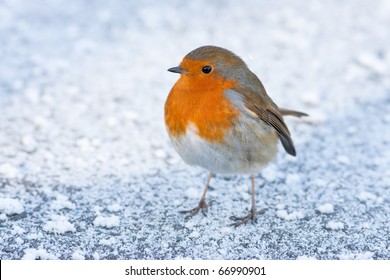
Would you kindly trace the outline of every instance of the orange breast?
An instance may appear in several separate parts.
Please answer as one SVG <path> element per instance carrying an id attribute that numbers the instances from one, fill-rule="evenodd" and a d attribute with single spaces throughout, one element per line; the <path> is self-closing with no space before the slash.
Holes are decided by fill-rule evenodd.
<path id="1" fill-rule="evenodd" d="M 204 139 L 213 142 L 220 142 L 224 140 L 225 131 L 231 129 L 240 113 L 223 94 L 224 90 L 231 88 L 235 86 L 235 82 L 219 79 L 201 78 L 193 76 L 181 75 L 181 76 L 170 92 L 165 105 L 165 123 L 170 134 L 175 137 L 179 137 L 184 136 L 189 125 L 193 124 L 197 130 L 197 134 Z"/>

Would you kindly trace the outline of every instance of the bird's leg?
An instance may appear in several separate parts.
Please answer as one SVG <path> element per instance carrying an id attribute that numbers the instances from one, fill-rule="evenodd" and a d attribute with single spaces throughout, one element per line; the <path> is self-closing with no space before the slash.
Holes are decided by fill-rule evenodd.
<path id="1" fill-rule="evenodd" d="M 197 214 L 200 210 L 205 217 L 206 215 L 205 211 L 208 206 L 205 200 L 207 191 L 213 174 L 210 172 L 205 186 L 198 205 L 196 208 L 190 210 L 180 211 L 180 213 L 188 215 L 187 216 L 187 218 L 190 218 Z"/>
<path id="2" fill-rule="evenodd" d="M 236 217 L 234 216 L 230 218 L 234 221 L 236 222 L 230 225 L 237 227 L 243 224 L 244 224 L 250 220 L 252 221 L 252 224 L 255 220 L 255 216 L 257 215 L 264 214 L 266 210 L 267 209 L 263 209 L 258 211 L 255 210 L 255 179 L 253 175 L 252 174 L 251 180 L 252 178 L 252 189 L 251 204 L 251 208 L 249 214 L 243 217 Z"/>

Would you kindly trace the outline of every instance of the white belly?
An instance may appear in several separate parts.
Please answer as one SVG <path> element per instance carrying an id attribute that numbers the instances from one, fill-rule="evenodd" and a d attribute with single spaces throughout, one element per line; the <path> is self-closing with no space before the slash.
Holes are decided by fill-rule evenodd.
<path id="1" fill-rule="evenodd" d="M 246 120 L 245 125 L 238 123 L 234 129 L 225 133 L 224 143 L 209 143 L 198 136 L 196 127 L 193 124 L 188 126 L 185 136 L 178 139 L 170 136 L 174 148 L 187 164 L 200 166 L 214 173 L 230 174 L 235 173 L 254 174 L 259 172 L 263 166 L 273 159 L 276 154 L 278 138 L 274 129 L 258 120 Z"/>

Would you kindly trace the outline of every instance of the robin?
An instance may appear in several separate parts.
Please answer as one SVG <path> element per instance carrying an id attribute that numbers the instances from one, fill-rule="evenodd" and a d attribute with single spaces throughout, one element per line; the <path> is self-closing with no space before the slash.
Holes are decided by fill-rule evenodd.
<path id="1" fill-rule="evenodd" d="M 206 202 L 206 195 L 213 173 L 230 174 L 250 174 L 252 179 L 251 208 L 249 214 L 243 217 L 232 217 L 234 226 L 238 226 L 250 221 L 254 222 L 256 214 L 263 214 L 265 210 L 255 211 L 255 174 L 274 158 L 277 152 L 277 143 L 279 138 L 286 152 L 292 156 L 297 155 L 288 129 L 283 118 L 284 114 L 299 117 L 308 115 L 305 113 L 279 108 L 267 94 L 259 78 L 250 70 L 242 59 L 227 49 L 214 46 L 202 46 L 188 53 L 177 67 L 169 68 L 168 71 L 180 74 L 180 77 L 171 90 L 165 104 L 165 122 L 168 134 L 175 150 L 187 164 L 199 166 L 210 172 L 199 203 L 197 207 L 190 211 L 181 211 L 191 217 L 201 211 L 205 216 L 205 210 L 208 206 Z"/>

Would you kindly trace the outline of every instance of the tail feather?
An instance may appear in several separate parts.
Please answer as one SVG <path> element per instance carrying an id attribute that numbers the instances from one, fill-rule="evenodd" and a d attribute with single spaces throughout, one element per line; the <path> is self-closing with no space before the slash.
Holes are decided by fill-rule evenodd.
<path id="1" fill-rule="evenodd" d="M 280 113 L 284 116 L 289 116 L 287 115 L 298 117 L 308 116 L 308 114 L 301 112 L 287 109 L 283 108 L 279 108 Z"/>

